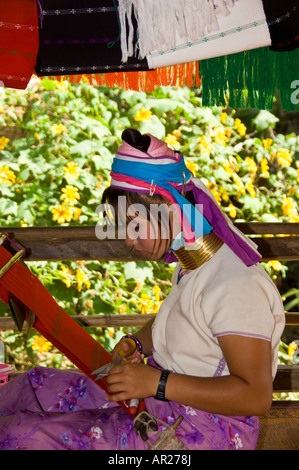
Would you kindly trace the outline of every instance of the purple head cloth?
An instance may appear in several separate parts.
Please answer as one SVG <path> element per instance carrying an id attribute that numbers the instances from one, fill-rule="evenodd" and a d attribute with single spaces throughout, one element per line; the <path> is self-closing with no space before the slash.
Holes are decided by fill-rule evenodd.
<path id="1" fill-rule="evenodd" d="M 192 190 L 196 204 L 199 204 L 203 206 L 204 216 L 208 221 L 210 225 L 214 227 L 213 231 L 248 267 L 259 262 L 262 258 L 260 254 L 251 247 L 249 243 L 244 239 L 235 231 L 230 228 L 226 219 L 220 208 L 214 202 L 209 195 L 194 183 L 194 179 L 192 179 L 184 189 L 188 191 Z M 164 261 L 168 263 L 177 262 L 177 259 L 174 252 L 169 252 L 164 256 Z"/>

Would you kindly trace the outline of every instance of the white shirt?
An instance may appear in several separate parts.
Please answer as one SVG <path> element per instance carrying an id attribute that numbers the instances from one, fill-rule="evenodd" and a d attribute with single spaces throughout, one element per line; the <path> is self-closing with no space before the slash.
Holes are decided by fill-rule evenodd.
<path id="1" fill-rule="evenodd" d="M 272 343 L 272 374 L 274 379 L 277 369 L 277 356 L 280 339 L 285 325 L 285 315 L 281 297 L 275 285 L 263 268 L 259 264 L 248 267 L 224 244 L 212 258 L 206 264 L 184 275 L 177 285 L 176 280 L 180 265 L 175 269 L 172 289 L 168 297 L 163 301 L 154 323 L 152 332 L 154 349 L 153 356 L 156 362 L 162 367 L 178 373 L 204 377 L 209 377 L 230 374 L 217 339 L 220 336 L 231 334 L 260 338 Z"/>

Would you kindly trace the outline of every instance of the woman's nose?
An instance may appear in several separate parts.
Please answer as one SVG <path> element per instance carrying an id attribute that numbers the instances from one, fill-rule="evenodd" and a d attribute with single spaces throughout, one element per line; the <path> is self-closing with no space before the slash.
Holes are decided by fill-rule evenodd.
<path id="1" fill-rule="evenodd" d="M 125 241 L 126 246 L 130 247 L 135 245 L 137 240 L 135 239 L 133 239 L 127 236 L 127 237 Z"/>

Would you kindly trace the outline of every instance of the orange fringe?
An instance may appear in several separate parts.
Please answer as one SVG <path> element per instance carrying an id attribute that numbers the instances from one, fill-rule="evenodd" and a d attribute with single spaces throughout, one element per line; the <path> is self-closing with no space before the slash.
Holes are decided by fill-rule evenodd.
<path id="1" fill-rule="evenodd" d="M 98 86 L 107 86 L 111 88 L 118 87 L 128 90 L 152 92 L 159 86 L 198 87 L 201 85 L 201 81 L 199 73 L 199 62 L 191 62 L 184 64 L 180 64 L 169 67 L 158 68 L 152 71 L 132 72 L 121 72 L 101 74 L 95 74 L 75 75 L 54 77 L 55 79 L 60 80 L 66 78 L 72 83 L 79 83 L 82 79 L 88 81 L 90 84 Z"/>

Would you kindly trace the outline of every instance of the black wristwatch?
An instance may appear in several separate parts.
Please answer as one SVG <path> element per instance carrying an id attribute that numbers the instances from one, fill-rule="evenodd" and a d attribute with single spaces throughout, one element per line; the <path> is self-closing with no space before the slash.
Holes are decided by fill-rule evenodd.
<path id="1" fill-rule="evenodd" d="M 165 397 L 165 392 L 166 384 L 168 376 L 171 371 L 164 369 L 166 370 L 162 370 L 160 378 L 156 395 L 154 397 L 155 399 L 163 401 L 168 401 Z"/>

